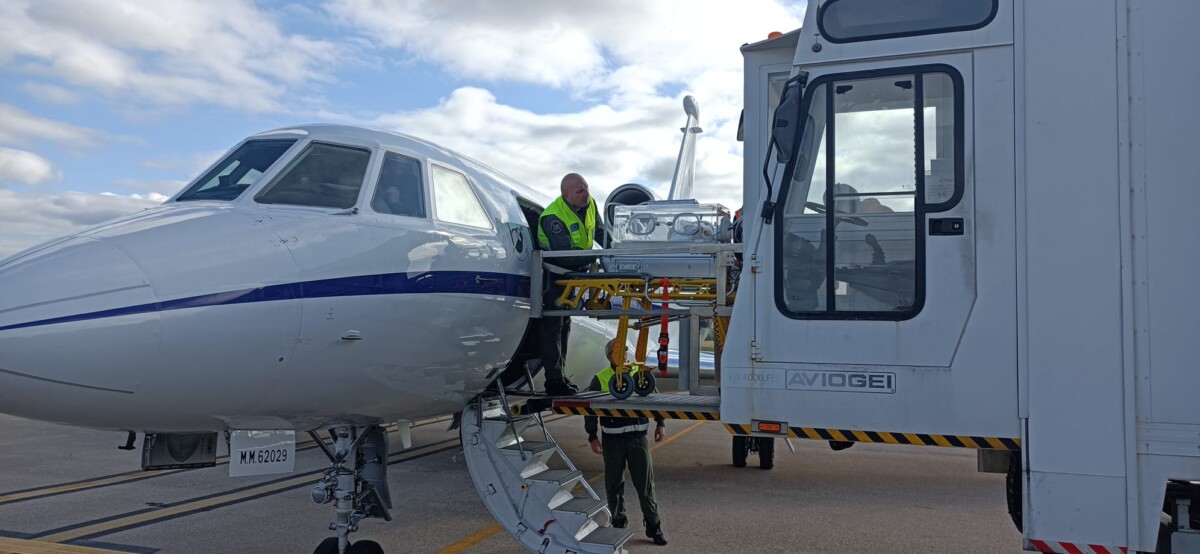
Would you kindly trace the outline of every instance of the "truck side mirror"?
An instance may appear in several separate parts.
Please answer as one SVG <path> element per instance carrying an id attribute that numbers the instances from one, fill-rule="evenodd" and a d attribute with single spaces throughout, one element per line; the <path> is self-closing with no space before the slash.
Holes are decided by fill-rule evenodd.
<path id="1" fill-rule="evenodd" d="M 776 154 L 776 159 L 779 164 L 784 164 L 788 163 L 795 147 L 801 120 L 799 112 L 800 103 L 804 84 L 807 78 L 807 73 L 802 72 L 786 82 L 772 120 L 772 133 Z"/>

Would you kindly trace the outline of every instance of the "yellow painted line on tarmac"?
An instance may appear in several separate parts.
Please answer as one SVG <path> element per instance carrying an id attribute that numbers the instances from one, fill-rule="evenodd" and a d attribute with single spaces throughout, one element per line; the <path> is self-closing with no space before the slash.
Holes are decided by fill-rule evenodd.
<path id="1" fill-rule="evenodd" d="M 493 524 L 437 552 L 437 554 L 454 554 L 464 551 L 503 530 L 498 524 Z"/>
<path id="2" fill-rule="evenodd" d="M 104 478 L 90 480 L 77 483 L 38 489 L 4 495 L 0 495 L 0 504 L 8 503 L 27 499 L 54 495 L 63 493 L 145 479 L 185 471 L 181 469 L 172 469 L 153 472 L 135 472 Z"/>
<path id="3" fill-rule="evenodd" d="M 494 535 L 504 530 L 497 524 L 493 524 L 440 550 L 435 554 L 456 554 L 464 551 Z M 707 421 L 699 421 L 658 443 L 654 443 L 651 448 L 652 451 L 669 444 L 686 434 L 704 425 Z M 603 477 L 603 472 L 588 479 L 588 483 L 593 484 Z"/>
<path id="4" fill-rule="evenodd" d="M 110 554 L 118 551 L 51 543 L 21 539 L 0 537 L 0 554 Z"/>
<path id="5" fill-rule="evenodd" d="M 18 492 L 6 494 L 0 494 L 0 505 L 30 499 L 67 493 L 159 477 L 191 470 L 205 468 L 186 468 L 182 469 L 156 470 L 152 471 L 137 471 L 55 486 L 49 486 Z M 454 416 L 439 416 L 415 421 L 413 427 L 423 426 L 450 420 Z M 311 440 L 298 442 L 296 448 L 297 452 L 310 450 L 317 447 L 316 443 Z M 214 466 L 221 466 L 229 463 L 228 455 L 217 457 Z M 396 431 L 396 425 L 391 424 L 384 427 L 390 432 Z"/>
<path id="6" fill-rule="evenodd" d="M 80 538 L 106 534 L 125 527 L 142 525 L 157 520 L 166 519 L 239 501 L 263 496 L 309 484 L 314 484 L 314 480 L 324 474 L 324 470 L 307 472 L 296 477 L 213 497 L 190 502 L 90 525 L 83 526 L 50 535 L 38 537 L 36 540 L 49 543 L 70 541 Z M 459 447 L 459 441 L 453 440 L 414 448 L 389 459 L 389 464 L 427 454 Z"/>

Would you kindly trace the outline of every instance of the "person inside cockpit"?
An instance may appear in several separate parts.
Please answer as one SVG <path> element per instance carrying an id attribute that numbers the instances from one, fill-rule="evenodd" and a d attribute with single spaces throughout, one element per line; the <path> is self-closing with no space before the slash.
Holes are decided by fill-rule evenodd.
<path id="1" fill-rule="evenodd" d="M 372 209 L 378 213 L 416 217 L 425 217 L 420 166 L 417 160 L 389 153 L 384 161 L 374 198 L 371 203 Z"/>

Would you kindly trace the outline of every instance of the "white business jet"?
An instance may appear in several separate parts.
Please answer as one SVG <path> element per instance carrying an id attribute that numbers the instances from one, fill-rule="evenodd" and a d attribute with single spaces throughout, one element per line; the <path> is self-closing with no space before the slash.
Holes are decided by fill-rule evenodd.
<path id="1" fill-rule="evenodd" d="M 530 230 L 547 198 L 477 162 L 421 140 L 393 133 L 339 125 L 312 125 L 265 132 L 247 138 L 164 205 L 77 232 L 0 260 L 0 413 L 70 425 L 131 431 L 148 433 L 178 458 L 212 449 L 219 432 L 331 430 L 332 447 L 321 444 L 335 467 L 313 496 L 317 501 L 336 501 L 338 538 L 327 540 L 317 551 L 344 551 L 350 546 L 346 537 L 361 517 L 387 517 L 386 434 L 379 425 L 459 411 L 498 380 L 509 386 L 524 379 L 538 349 L 530 315 L 534 239 Z M 585 374 L 604 366 L 602 347 L 612 328 L 577 317 L 566 367 Z"/>

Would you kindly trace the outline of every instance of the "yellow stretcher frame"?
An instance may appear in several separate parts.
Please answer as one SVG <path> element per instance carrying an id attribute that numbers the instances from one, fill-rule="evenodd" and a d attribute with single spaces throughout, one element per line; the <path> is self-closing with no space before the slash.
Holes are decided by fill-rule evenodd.
<path id="1" fill-rule="evenodd" d="M 555 283 L 565 288 L 555 303 L 561 308 L 578 310 L 583 303 L 584 309 L 605 310 L 612 308 L 613 298 L 621 298 L 621 311 L 629 311 L 634 301 L 650 306 L 658 302 L 665 304 L 676 302 L 715 304 L 718 299 L 717 278 L 668 278 L 616 276 L 603 278 L 599 273 L 597 277 L 558 279 Z M 631 368 L 636 365 L 645 368 L 650 326 L 655 316 L 639 316 L 643 324 L 638 331 L 637 347 L 632 361 L 625 361 L 625 347 L 615 352 L 614 375 L 609 384 L 609 392 L 618 399 L 629 398 L 631 391 L 645 397 L 655 391 L 654 377 L 648 369 L 640 370 L 631 375 Z M 714 317 L 714 354 L 719 358 L 728 324 L 728 317 Z M 616 340 L 618 344 L 626 345 L 631 315 L 619 317 Z M 727 295 L 727 302 L 732 303 L 735 292 Z M 655 301 L 652 296 L 661 296 L 662 300 Z M 660 323 L 661 333 L 666 331 Z"/>

